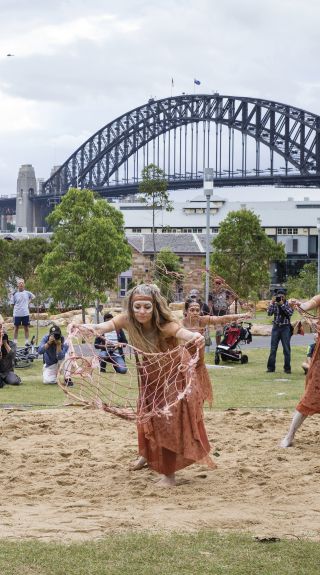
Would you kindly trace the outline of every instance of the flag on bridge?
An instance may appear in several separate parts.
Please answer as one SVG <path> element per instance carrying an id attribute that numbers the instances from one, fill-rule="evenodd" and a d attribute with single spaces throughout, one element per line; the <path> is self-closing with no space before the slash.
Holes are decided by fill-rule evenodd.
<path id="1" fill-rule="evenodd" d="M 197 79 L 194 79 L 194 84 L 199 85 L 202 83 Z"/>

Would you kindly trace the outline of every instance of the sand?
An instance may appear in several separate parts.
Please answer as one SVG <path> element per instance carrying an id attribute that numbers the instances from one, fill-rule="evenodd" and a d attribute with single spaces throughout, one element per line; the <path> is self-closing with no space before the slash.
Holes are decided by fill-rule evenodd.
<path id="1" fill-rule="evenodd" d="M 2 489 L 0 508 L 0 536 L 11 539 L 32 538 L 69 542 L 99 539 L 111 532 L 122 532 L 135 530 L 188 532 L 212 529 L 221 532 L 247 532 L 255 536 L 320 539 L 320 445 L 320 417 L 309 418 L 297 435 L 294 447 L 285 450 L 278 448 L 279 439 L 284 435 L 291 418 L 290 411 L 246 411 L 206 412 L 206 424 L 213 451 L 221 455 L 215 458 L 218 468 L 212 471 L 201 465 L 194 465 L 178 473 L 178 486 L 165 491 L 155 486 L 156 475 L 147 469 L 135 472 L 129 471 L 129 463 L 136 457 L 136 432 L 134 424 L 101 412 L 72 407 L 59 410 L 48 410 L 39 412 L 1 411 L 0 463 L 0 477 Z"/>

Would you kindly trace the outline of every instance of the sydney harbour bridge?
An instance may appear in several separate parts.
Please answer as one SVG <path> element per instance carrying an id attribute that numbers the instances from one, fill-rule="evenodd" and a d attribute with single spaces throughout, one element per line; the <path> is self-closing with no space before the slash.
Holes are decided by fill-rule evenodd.
<path id="1" fill-rule="evenodd" d="M 40 190 L 28 189 L 29 198 L 43 215 L 49 212 L 70 187 L 87 188 L 97 191 L 102 197 L 114 198 L 137 193 L 142 169 L 151 163 L 160 167 L 167 176 L 169 190 L 202 187 L 204 167 L 214 168 L 214 186 L 272 185 L 320 187 L 320 116 L 286 104 L 256 98 L 228 96 L 215 93 L 211 95 L 184 94 L 159 100 L 150 99 L 147 103 L 122 115 L 106 125 L 84 142 L 43 184 Z M 0 199 L 0 212 L 9 207 L 15 198 Z"/>

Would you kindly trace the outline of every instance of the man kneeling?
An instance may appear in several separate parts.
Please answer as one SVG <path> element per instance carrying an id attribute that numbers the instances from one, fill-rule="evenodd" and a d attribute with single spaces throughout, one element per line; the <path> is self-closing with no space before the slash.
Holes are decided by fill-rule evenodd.
<path id="1" fill-rule="evenodd" d="M 38 353 L 43 355 L 43 384 L 56 384 L 58 371 L 62 361 L 64 360 L 68 347 L 64 340 L 59 326 L 54 325 L 50 327 L 49 334 L 43 337 L 38 348 Z M 65 382 L 70 385 L 71 382 Z"/>

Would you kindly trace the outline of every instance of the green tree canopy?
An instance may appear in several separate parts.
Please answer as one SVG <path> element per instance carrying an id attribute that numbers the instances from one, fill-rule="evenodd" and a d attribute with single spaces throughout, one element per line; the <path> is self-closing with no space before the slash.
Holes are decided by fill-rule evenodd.
<path id="1" fill-rule="evenodd" d="M 281 261 L 285 259 L 285 252 L 283 244 L 277 244 L 267 236 L 261 226 L 259 217 L 251 211 L 242 209 L 242 210 L 230 212 L 221 223 L 219 233 L 212 243 L 214 250 L 211 257 L 211 265 L 213 272 L 221 275 L 232 288 L 242 297 L 247 298 L 250 293 L 258 293 L 261 289 L 269 286 L 270 280 L 269 270 L 271 261 Z"/>
<path id="2" fill-rule="evenodd" d="M 317 262 L 312 262 L 310 263 L 306 263 L 300 271 L 298 275 L 294 277 L 293 276 L 289 276 L 286 283 L 286 286 L 288 293 L 292 297 L 309 299 L 314 296 L 317 292 Z"/>
<path id="3" fill-rule="evenodd" d="M 98 199 L 91 190 L 71 188 L 59 204 L 46 219 L 53 230 L 52 245 L 52 251 L 46 255 L 38 270 L 42 279 L 50 288 L 50 292 L 55 301 L 62 301 L 68 304 L 72 303 L 80 304 L 84 313 L 84 308 L 97 298 L 103 297 L 104 290 L 114 288 L 117 277 L 121 272 L 129 268 L 131 263 L 131 250 L 125 237 L 122 213 L 103 199 Z"/>
<path id="4" fill-rule="evenodd" d="M 139 191 L 142 201 L 146 203 L 152 210 L 152 227 L 153 241 L 154 255 L 156 254 L 155 233 L 154 231 L 155 227 L 155 214 L 156 210 L 163 209 L 167 211 L 172 211 L 173 207 L 169 198 L 169 194 L 167 190 L 168 184 L 167 180 L 166 180 L 164 171 L 154 164 L 149 164 L 141 171 L 142 180 L 139 184 Z"/>
<path id="5" fill-rule="evenodd" d="M 167 274 L 166 272 L 171 272 L 182 273 L 181 264 L 178 256 L 172 252 L 169 248 L 163 248 L 157 255 L 155 262 L 155 267 L 154 282 L 158 285 L 163 296 L 169 301 L 173 301 L 174 292 L 179 283 L 174 275 Z"/>

